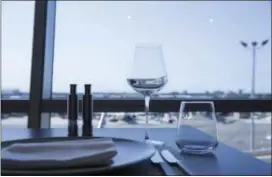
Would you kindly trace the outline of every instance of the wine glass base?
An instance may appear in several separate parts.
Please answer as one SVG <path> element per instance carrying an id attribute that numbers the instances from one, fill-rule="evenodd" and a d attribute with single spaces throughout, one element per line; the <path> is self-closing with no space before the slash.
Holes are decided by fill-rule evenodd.
<path id="1" fill-rule="evenodd" d="M 166 144 L 164 142 L 160 141 L 153 140 L 147 139 L 143 141 L 148 144 L 150 144 L 156 146 L 163 146 Z"/>
<path id="2" fill-rule="evenodd" d="M 194 150 L 186 149 L 182 149 L 180 153 L 180 154 L 195 155 L 206 155 L 204 156 L 214 155 L 214 150 Z"/>

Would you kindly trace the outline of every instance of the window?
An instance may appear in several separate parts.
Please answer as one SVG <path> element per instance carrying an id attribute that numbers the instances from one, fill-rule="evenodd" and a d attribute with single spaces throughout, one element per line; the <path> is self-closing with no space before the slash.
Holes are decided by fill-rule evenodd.
<path id="1" fill-rule="evenodd" d="M 62 99 L 64 100 L 47 101 L 47 107 L 52 111 L 51 120 L 51 128 L 67 127 L 67 117 L 65 112 L 67 93 L 69 89 L 69 84 L 74 83 L 78 84 L 78 92 L 83 92 L 84 84 L 91 83 L 95 98 L 118 99 L 124 99 L 128 97 L 142 99 L 128 86 L 126 79 L 130 63 L 133 58 L 135 45 L 143 43 L 151 43 L 162 44 L 163 54 L 169 81 L 162 91 L 153 95 L 157 99 L 173 98 L 218 99 L 250 99 L 253 78 L 252 70 L 256 71 L 254 99 L 271 99 L 271 35 L 271 2 L 162 2 L 108 2 L 63 2 L 57 4 L 53 88 L 53 99 Z M 22 2 L 5 2 L 3 6 L 3 37 L 3 86 L 2 99 L 21 99 L 28 98 L 29 88 L 30 68 L 33 26 L 33 11 L 29 11 L 34 3 Z M 251 116 L 247 113 L 221 113 L 218 117 L 219 136 L 223 137 L 221 141 L 246 151 L 250 145 L 249 141 L 252 137 L 256 143 L 255 149 L 271 148 L 271 113 L 256 113 L 252 114 L 255 118 L 255 132 L 251 131 Z M 95 112 L 94 126 L 100 126 L 101 120 L 105 127 L 142 127 L 144 123 L 141 113 L 122 112 L 118 109 L 115 113 Z M 151 113 L 150 120 L 153 127 L 174 127 L 178 113 L 169 111 L 165 113 Z M 10 113 L 1 115 L 3 120 L 11 121 L 4 126 L 20 124 L 17 119 L 13 120 L 9 117 L 23 117 L 27 119 L 26 114 Z M 254 40 L 260 48 L 256 54 L 255 69 L 252 69 L 252 51 L 250 47 L 255 44 Z M 23 11 L 24 6 L 25 15 L 18 16 L 11 12 Z M 57 108 L 54 113 L 52 104 L 48 103 L 53 103 Z M 269 103 L 263 100 L 250 100 L 265 102 L 267 106 Z M 9 102 L 8 110 L 12 110 Z M 24 101 L 24 109 L 28 109 L 26 105 Z M 29 59 L 29 63 L 22 59 Z M 82 125 L 81 119 L 78 126 Z M 19 106 L 22 102 L 16 102 Z M 118 102 L 111 102 L 112 105 Z M 152 67 L 152 63 L 148 64 Z"/>
<path id="2" fill-rule="evenodd" d="M 176 92 L 201 93 L 205 95 L 222 91 L 229 96 L 236 96 L 240 94 L 250 93 L 251 89 L 252 69 L 252 52 L 243 48 L 239 41 L 242 40 L 249 43 L 255 40 L 259 42 L 269 38 L 271 33 L 271 15 L 270 2 L 187 2 L 183 1 L 169 2 L 165 1 L 157 2 L 108 2 L 63 2 L 57 4 L 54 75 L 53 92 L 68 92 L 70 83 L 78 83 L 79 91 L 82 92 L 84 83 L 92 83 L 94 92 L 133 92 L 126 82 L 126 77 L 129 70 L 130 61 L 133 57 L 135 45 L 141 43 L 157 43 L 162 44 L 164 58 L 168 74 L 168 83 L 160 92 Z M 256 93 L 271 93 L 271 40 L 267 45 L 257 51 L 256 76 Z"/>
<path id="3" fill-rule="evenodd" d="M 1 50 L 2 56 L 1 55 L 2 63 L 1 71 L 2 77 L 2 86 L 1 95 L 2 99 L 28 99 L 29 95 L 30 81 L 30 70 L 31 66 L 32 46 L 33 27 L 34 7 L 34 2 L 5 1 L 6 2 L 2 2 L 2 22 L 1 26 L 2 34 L 2 46 Z M 2 125 L 5 126 L 26 127 L 27 121 L 27 114 L 9 113 L 11 114 L 1 114 L 2 121 Z"/>
<path id="4" fill-rule="evenodd" d="M 169 83 L 154 97 L 162 99 L 169 97 L 184 98 L 192 97 L 197 98 L 250 99 L 252 76 L 252 50 L 246 50 L 239 41 L 246 41 L 250 46 L 252 41 L 257 40 L 259 43 L 269 38 L 271 33 L 271 15 L 270 2 L 188 2 L 182 1 L 169 2 L 165 1 L 157 2 L 109 2 L 71 2 L 58 2 L 57 9 L 53 90 L 55 99 L 65 98 L 65 93 L 69 92 L 69 84 L 74 83 L 78 84 L 78 92 L 83 92 L 84 84 L 91 83 L 96 97 L 113 98 L 119 94 L 135 97 L 134 91 L 128 86 L 126 79 L 130 62 L 133 58 L 135 45 L 143 43 L 150 43 L 163 44 L 163 54 L 167 70 Z M 255 97 L 271 99 L 271 41 L 257 51 Z M 230 120 L 225 117 L 219 127 L 219 132 L 224 135 L 223 142 L 244 150 L 248 150 L 250 146 L 250 131 L 249 115 L 245 121 Z M 125 123 L 122 119 L 126 117 L 135 117 L 129 113 L 97 113 L 94 123 L 97 127 L 101 115 L 105 116 L 106 122 L 106 127 L 132 127 L 143 126 L 144 123 L 135 124 Z M 53 127 L 67 126 L 66 119 L 58 119 L 59 115 L 54 115 L 51 122 Z M 262 135 L 256 134 L 255 137 L 271 137 L 271 128 L 264 128 Z M 272 147 L 263 138 L 257 148 Z M 232 118 L 236 116 L 242 117 L 243 113 L 231 114 Z M 257 129 L 262 129 L 262 124 L 256 122 Z M 271 121 L 271 114 L 267 114 L 266 118 Z M 235 136 L 235 141 L 230 141 L 229 137 Z M 170 126 L 165 119 L 164 127 Z M 241 127 L 245 132 L 239 133 Z M 60 115 L 64 118 L 67 115 Z"/>

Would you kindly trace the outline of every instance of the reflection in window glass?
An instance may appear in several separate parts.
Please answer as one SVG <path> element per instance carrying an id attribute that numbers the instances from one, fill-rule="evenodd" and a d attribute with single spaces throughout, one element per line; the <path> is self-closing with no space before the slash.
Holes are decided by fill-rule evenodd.
<path id="1" fill-rule="evenodd" d="M 83 83 L 93 83 L 93 91 L 110 92 L 132 92 L 125 79 L 128 75 L 130 63 L 134 55 L 134 45 L 148 43 L 163 44 L 163 54 L 168 74 L 169 83 L 163 88 L 162 92 L 182 91 L 207 93 L 223 91 L 229 95 L 241 93 L 249 93 L 251 89 L 252 69 L 252 52 L 246 49 L 240 44 L 240 40 L 250 43 L 255 40 L 259 42 L 269 38 L 271 33 L 271 2 L 171 2 L 108 2 L 71 2 L 58 2 L 57 9 L 55 58 L 53 92 L 59 92 L 68 91 L 70 82 L 79 84 L 79 90 L 83 91 Z M 263 48 L 257 51 L 256 78 L 256 93 L 271 93 L 271 40 Z M 147 63 L 151 68 L 153 64 Z"/>

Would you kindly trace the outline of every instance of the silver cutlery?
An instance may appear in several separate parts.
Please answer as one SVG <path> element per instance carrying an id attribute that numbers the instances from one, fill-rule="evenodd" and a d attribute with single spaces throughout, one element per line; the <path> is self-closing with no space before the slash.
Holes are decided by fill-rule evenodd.
<path id="1" fill-rule="evenodd" d="M 178 166 L 183 172 L 185 172 L 184 168 L 180 160 L 179 160 L 168 150 L 162 150 L 161 153 L 162 156 L 164 160 L 165 160 L 170 164 L 174 164 Z M 188 172 L 188 169 L 185 170 Z M 192 174 L 191 172 L 190 174 Z"/>
<path id="2" fill-rule="evenodd" d="M 169 163 L 168 165 L 161 156 L 158 150 L 156 150 L 156 152 L 151 158 L 152 163 L 160 165 L 160 166 L 164 172 L 166 174 L 164 175 L 170 176 L 177 175 L 169 165 Z"/>

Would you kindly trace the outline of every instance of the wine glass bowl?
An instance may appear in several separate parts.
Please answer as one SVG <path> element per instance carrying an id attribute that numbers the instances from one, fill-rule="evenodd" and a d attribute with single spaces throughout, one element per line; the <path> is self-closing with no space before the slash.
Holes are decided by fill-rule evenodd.
<path id="1" fill-rule="evenodd" d="M 146 126 L 148 125 L 149 102 L 152 95 L 162 89 L 166 84 L 168 80 L 167 78 L 167 74 L 163 58 L 162 47 L 161 45 L 145 44 L 143 45 L 139 45 L 135 47 L 135 54 L 132 63 L 131 71 L 127 79 L 127 83 L 137 92 L 144 96 L 145 104 Z M 149 139 L 146 128 L 145 135 L 145 139 Z"/>
<path id="2" fill-rule="evenodd" d="M 147 95 L 151 96 L 154 93 L 159 91 L 167 82 L 167 78 L 168 77 L 164 76 L 160 78 L 156 78 L 152 79 L 153 78 L 147 79 L 127 79 L 129 85 L 137 92 L 142 94 L 143 95 Z"/>

